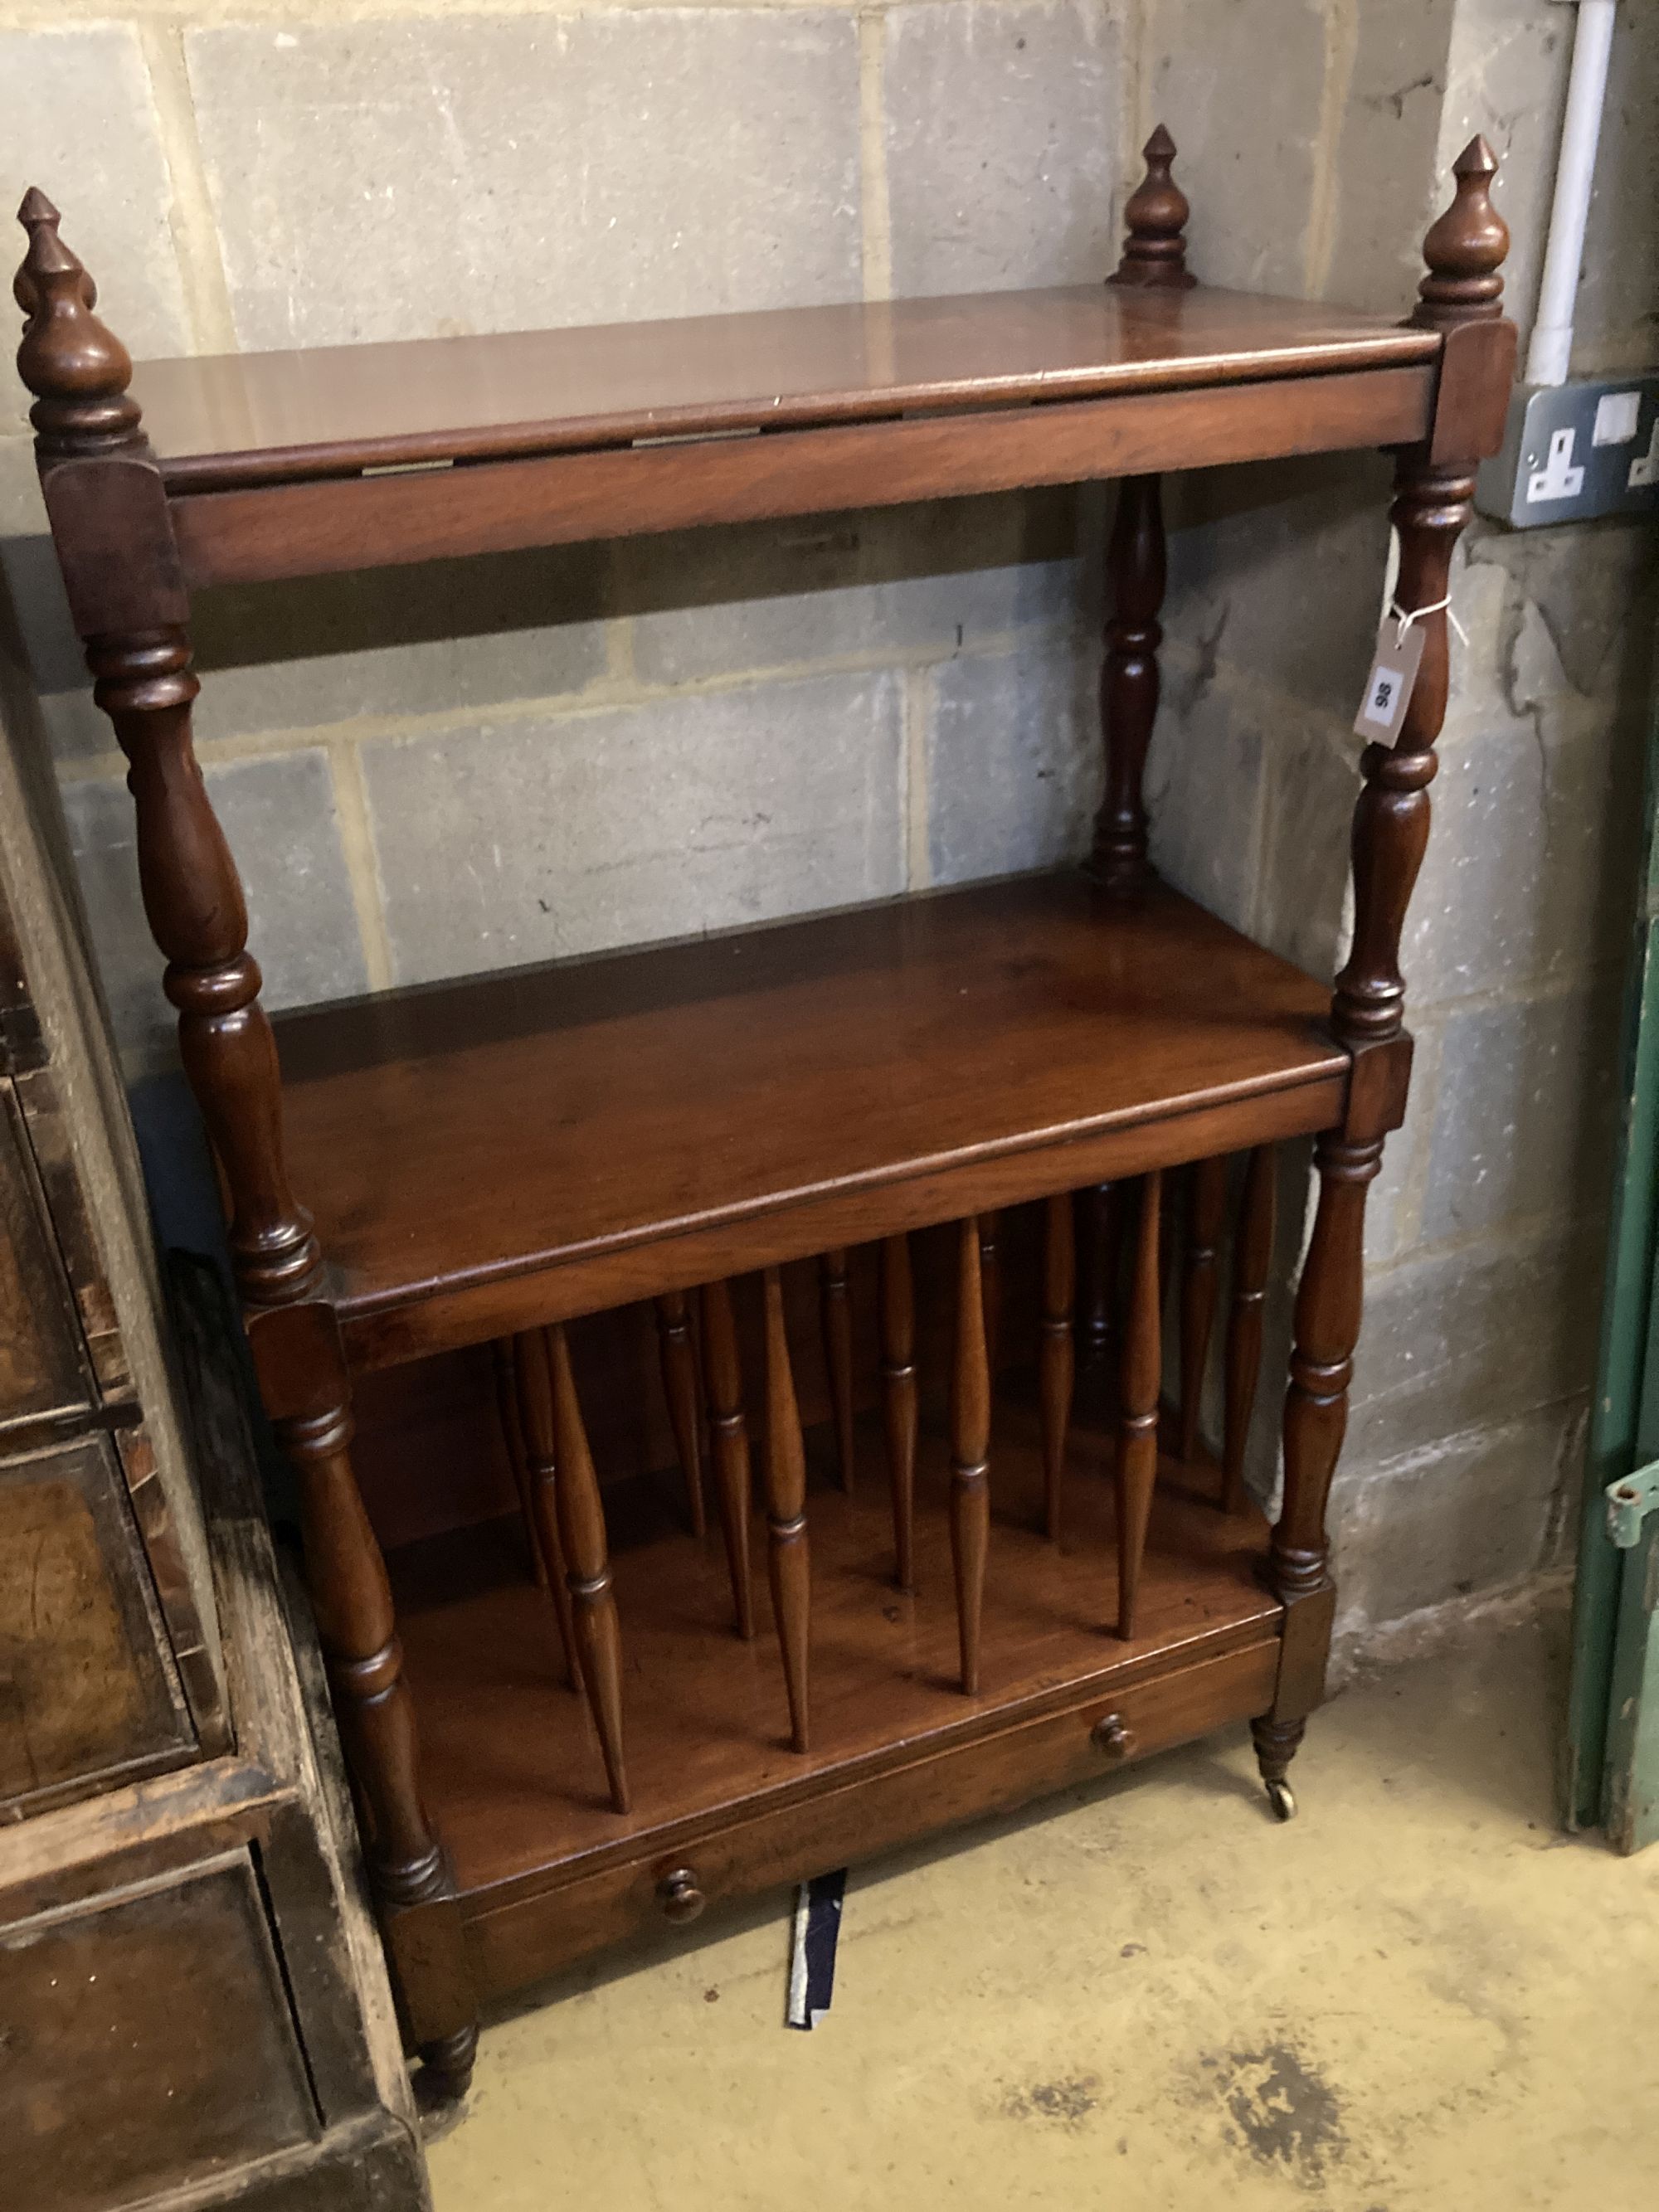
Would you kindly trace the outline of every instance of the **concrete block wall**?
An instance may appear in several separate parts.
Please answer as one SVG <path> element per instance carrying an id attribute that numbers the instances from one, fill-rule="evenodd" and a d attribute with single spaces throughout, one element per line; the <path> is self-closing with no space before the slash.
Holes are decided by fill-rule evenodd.
<path id="1" fill-rule="evenodd" d="M 958 503 L 212 596 L 198 610 L 200 753 L 247 878 L 254 939 L 276 1006 L 879 896 L 1080 850 L 1097 793 L 1076 500 L 1066 494 Z M 107 319 L 141 351 L 261 349 L 1101 277 L 1112 264 L 1132 73 L 1129 31 L 1118 0 L 933 0 L 872 10 L 848 7 L 357 8 L 200 5 L 80 23 L 76 7 L 13 8 L 0 64 L 15 178 L 40 180 L 100 284 Z M 43 538 L 18 387 L 7 377 L 3 557 L 30 634 L 117 1024 L 134 1062 L 164 1060 L 172 1048 L 138 910 L 121 763 L 89 699 Z"/>
<path id="2" fill-rule="evenodd" d="M 1540 0 L 915 0 L 677 9 L 517 0 L 0 0 L 5 189 L 39 181 L 58 202 L 114 325 L 140 354 L 286 346 L 1097 277 L 1110 266 L 1138 144 L 1161 115 L 1182 143 L 1195 264 L 1207 279 L 1404 307 L 1450 155 L 1477 126 L 1504 153 L 1518 313 L 1534 292 L 1571 11 Z M 1055 860 L 1080 849 L 1097 793 L 1097 495 L 978 501 L 211 595 L 198 610 L 201 756 L 248 882 L 254 941 L 277 1006 L 805 909 Z M 1419 1089 L 1374 1204 L 1370 1316 L 1338 1504 L 1350 1622 L 1380 1620 L 1527 1572 L 1556 1555 L 1589 1375 L 1611 1101 L 1612 1022 L 1641 746 L 1650 563 L 1636 532 L 1612 526 L 1521 539 L 1478 528 L 1459 568 L 1455 603 L 1468 629 L 1411 951 Z M 1176 880 L 1318 974 L 1339 951 L 1356 748 L 1347 731 L 1384 586 L 1387 469 L 1362 458 L 1175 484 L 1166 707 L 1150 771 L 1159 862 Z M 19 387 L 0 385 L 0 562 L 27 628 L 110 999 L 131 1066 L 165 1060 L 171 1044 L 139 911 L 122 766 L 89 700 L 42 531 Z M 1635 364 L 1654 352 L 1656 17 L 1627 9 L 1580 332 L 1584 365 Z M 1265 1390 L 1258 1447 L 1267 1474 L 1276 1392 Z"/>

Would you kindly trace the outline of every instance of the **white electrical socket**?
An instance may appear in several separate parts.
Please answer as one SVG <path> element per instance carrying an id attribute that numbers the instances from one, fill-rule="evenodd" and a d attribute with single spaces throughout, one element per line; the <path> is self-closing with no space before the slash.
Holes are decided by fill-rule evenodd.
<path id="1" fill-rule="evenodd" d="M 1552 434 L 1546 466 L 1528 477 L 1527 497 L 1528 503 L 1577 497 L 1583 489 L 1584 468 L 1571 465 L 1576 440 L 1573 429 L 1565 427 Z"/>

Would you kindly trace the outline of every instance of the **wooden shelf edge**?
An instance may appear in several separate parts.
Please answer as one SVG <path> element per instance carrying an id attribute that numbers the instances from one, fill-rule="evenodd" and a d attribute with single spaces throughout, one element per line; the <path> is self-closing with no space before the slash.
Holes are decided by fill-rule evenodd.
<path id="1" fill-rule="evenodd" d="M 168 502 L 185 582 L 192 587 L 274 580 L 700 526 L 848 509 L 1419 441 L 1432 422 L 1437 364 L 1426 362 L 1030 405 L 579 452 L 173 496 Z"/>
<path id="2" fill-rule="evenodd" d="M 696 316 L 662 321 L 339 345 L 138 362 L 133 375 L 167 491 L 176 498 L 355 475 L 359 471 L 530 458 L 660 441 L 869 424 L 908 415 L 968 413 L 1127 393 L 1165 393 L 1430 362 L 1440 349 L 1437 332 L 1311 301 L 1196 286 L 1184 295 L 1081 285 Z"/>
<path id="3" fill-rule="evenodd" d="M 349 1281 L 335 1273 L 330 1285 L 353 1370 L 374 1371 L 548 1322 L 564 1320 L 857 1243 L 1165 1167 L 1318 1133 L 1340 1124 L 1348 1086 L 1346 1072 L 1261 1087 L 1200 1108 L 1111 1121 L 1091 1136 L 1015 1145 L 975 1158 L 872 1180 L 819 1196 L 787 1199 L 668 1235 L 654 1231 L 579 1260 L 561 1258 L 368 1303 L 353 1301 Z"/>

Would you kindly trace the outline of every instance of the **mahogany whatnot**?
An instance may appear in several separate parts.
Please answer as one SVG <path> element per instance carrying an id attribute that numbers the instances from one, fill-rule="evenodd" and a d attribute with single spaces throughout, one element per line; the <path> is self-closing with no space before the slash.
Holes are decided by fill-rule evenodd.
<path id="1" fill-rule="evenodd" d="M 249 1338 L 268 1413 L 298 1473 L 310 1583 L 410 2039 L 451 2088 L 467 2079 L 480 2000 L 634 1926 L 1054 1787 L 1230 1718 L 1250 1717 L 1275 1808 L 1291 1810 L 1285 1771 L 1322 1689 L 1333 1601 L 1324 1522 L 1359 1319 L 1364 1204 L 1409 1074 L 1398 948 L 1424 842 L 1448 666 L 1442 602 L 1478 459 L 1498 446 L 1514 351 L 1496 275 L 1505 247 L 1483 142 L 1467 150 L 1408 324 L 1206 290 L 1185 266 L 1186 207 L 1160 131 L 1107 286 L 145 367 L 137 376 L 41 195 L 26 198 L 21 352 L 48 514 L 96 691 L 131 765 L 144 902 L 224 1187 Z M 1107 554 L 1104 793 L 1089 869 L 772 928 L 267 1021 L 239 881 L 191 747 L 190 592 L 199 585 L 1104 476 L 1124 479 Z M 1333 999 L 1153 878 L 1142 783 L 1158 698 L 1164 558 L 1159 471 L 1375 444 L 1396 448 L 1401 605 L 1423 615 L 1425 662 L 1397 744 L 1369 749 L 1353 830 L 1355 936 Z M 498 1395 L 548 1588 L 516 1571 L 469 1598 L 452 1547 L 447 1599 L 404 1601 L 437 1750 L 423 1761 L 387 1573 L 353 1469 L 352 1373 L 508 1338 Z M 613 1559 L 618 1495 L 594 1467 L 566 1322 L 639 1298 L 657 1301 L 662 1381 L 695 1529 L 706 1434 L 726 1568 L 678 1522 Z M 1240 1494 L 1271 1228 L 1273 1144 L 1314 1135 L 1319 1207 L 1297 1299 L 1281 1512 L 1270 1539 Z M 813 1497 L 787 1332 L 781 1270 L 819 1261 L 836 1488 Z M 1172 1170 L 1194 1163 L 1182 1307 L 1185 1418 L 1160 1434 L 1160 1232 Z M 1033 1435 L 999 1384 L 1017 1322 L 1003 1257 L 1022 1206 L 1044 1206 Z M 1248 1154 L 1226 1337 L 1224 1473 L 1203 1451 L 1200 1394 L 1220 1276 L 1214 1232 L 1226 1157 Z M 848 1291 L 862 1244 L 879 1246 L 878 1393 L 891 1504 L 856 1485 L 859 1323 Z M 763 1475 L 775 1642 L 757 1636 L 750 1547 L 753 1488 L 740 1337 L 757 1275 L 767 1385 Z M 908 1234 L 948 1225 L 955 1246 L 949 1376 L 923 1370 Z"/>

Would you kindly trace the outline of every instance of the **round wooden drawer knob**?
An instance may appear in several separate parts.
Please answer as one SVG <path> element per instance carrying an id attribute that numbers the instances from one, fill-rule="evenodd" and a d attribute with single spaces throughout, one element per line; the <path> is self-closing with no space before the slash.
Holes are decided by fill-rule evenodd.
<path id="1" fill-rule="evenodd" d="M 689 1923 L 702 1913 L 707 1900 L 691 1869 L 682 1867 L 672 1869 L 658 1884 L 658 1896 L 664 1915 L 674 1923 Z"/>
<path id="2" fill-rule="evenodd" d="M 1092 1731 L 1092 1738 L 1097 1747 L 1109 1757 L 1119 1759 L 1127 1758 L 1135 1748 L 1135 1737 L 1119 1715 L 1112 1713 L 1102 1717 L 1096 1723 Z"/>

